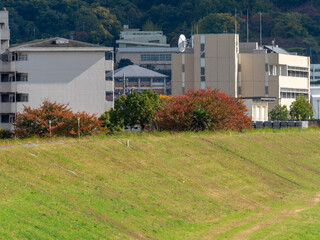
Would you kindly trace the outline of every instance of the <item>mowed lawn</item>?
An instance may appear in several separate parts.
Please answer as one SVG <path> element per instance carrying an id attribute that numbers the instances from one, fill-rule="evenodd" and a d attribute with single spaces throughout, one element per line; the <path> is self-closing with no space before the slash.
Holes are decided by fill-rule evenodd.
<path id="1" fill-rule="evenodd" d="M 295 131 L 228 133 L 134 134 L 114 136 L 99 136 L 61 143 L 0 148 L 0 239 L 300 239 L 320 239 L 320 130 L 308 130 L 303 132 Z M 123 144 L 128 138 L 130 142 L 130 149 Z M 18 143 L 10 142 L 0 141 L 0 145 Z"/>

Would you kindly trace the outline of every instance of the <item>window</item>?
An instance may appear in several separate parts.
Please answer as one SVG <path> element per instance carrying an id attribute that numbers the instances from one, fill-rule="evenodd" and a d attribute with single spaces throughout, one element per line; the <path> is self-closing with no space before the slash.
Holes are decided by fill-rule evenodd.
<path id="1" fill-rule="evenodd" d="M 201 44 L 205 44 L 205 35 L 201 35 L 200 38 L 200 42 Z"/>
<path id="2" fill-rule="evenodd" d="M 106 101 L 113 101 L 113 92 L 109 92 L 111 91 L 107 92 L 106 93 Z"/>
<path id="3" fill-rule="evenodd" d="M 141 84 L 142 82 L 145 83 L 150 83 L 151 79 L 149 78 L 141 78 L 140 80 Z"/>
<path id="4" fill-rule="evenodd" d="M 205 67 L 201 67 L 201 76 L 204 76 L 205 74 Z"/>
<path id="5" fill-rule="evenodd" d="M 269 87 L 267 86 L 265 86 L 265 95 L 268 95 L 269 93 Z"/>
<path id="6" fill-rule="evenodd" d="M 112 52 L 105 52 L 105 60 L 113 60 L 112 54 L 113 56 Z"/>
<path id="7" fill-rule="evenodd" d="M 171 54 L 142 54 L 141 57 L 141 61 L 171 61 Z"/>
<path id="8" fill-rule="evenodd" d="M 201 82 L 205 82 L 205 76 L 201 76 Z"/>
<path id="9" fill-rule="evenodd" d="M 205 51 L 205 44 L 201 43 L 200 48 L 201 53 L 202 52 Z"/>
<path id="10" fill-rule="evenodd" d="M 201 82 L 200 86 L 203 90 L 204 88 L 205 90 L 206 86 L 205 82 Z"/>
<path id="11" fill-rule="evenodd" d="M 138 78 L 128 78 L 128 82 L 131 83 L 138 83 Z"/>
<path id="12" fill-rule="evenodd" d="M 9 114 L 5 114 L 7 115 L 1 115 L 1 123 L 10 123 L 10 121 Z"/>
<path id="13" fill-rule="evenodd" d="M 105 75 L 105 80 L 108 81 L 112 81 L 112 71 L 108 72 L 106 72 Z"/>
<path id="14" fill-rule="evenodd" d="M 18 53 L 17 56 L 17 61 L 27 61 L 28 59 L 28 55 L 26 54 Z"/>
<path id="15" fill-rule="evenodd" d="M 280 94 L 281 98 L 293 98 L 293 99 L 299 96 L 300 95 L 302 95 L 306 97 L 307 99 L 308 97 L 308 89 L 301 89 L 285 88 L 281 88 L 280 90 Z"/>
<path id="16" fill-rule="evenodd" d="M 24 82 L 28 81 L 28 75 L 26 74 L 17 74 L 16 77 L 17 83 L 19 81 L 23 81 Z"/>
<path id="17" fill-rule="evenodd" d="M 200 61 L 200 65 L 201 67 L 205 67 L 205 58 L 201 58 Z"/>
<path id="18" fill-rule="evenodd" d="M 182 72 L 185 72 L 185 64 L 182 64 Z"/>
<path id="19" fill-rule="evenodd" d="M 17 102 L 28 102 L 28 94 L 17 94 Z"/>

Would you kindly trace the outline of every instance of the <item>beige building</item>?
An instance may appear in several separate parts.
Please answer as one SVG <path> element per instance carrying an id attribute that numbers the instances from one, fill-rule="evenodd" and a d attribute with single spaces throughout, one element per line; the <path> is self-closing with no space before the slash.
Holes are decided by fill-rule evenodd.
<path id="1" fill-rule="evenodd" d="M 229 95 L 236 97 L 268 97 L 275 98 L 275 101 L 269 103 L 268 112 L 278 103 L 290 106 L 297 96 L 301 94 L 310 99 L 310 81 L 309 77 L 310 65 L 309 57 L 293 55 L 276 46 L 266 46 L 259 48 L 257 43 L 239 43 L 239 39 L 237 34 L 205 34 L 194 36 L 194 49 L 188 49 L 185 53 L 174 54 L 172 58 L 172 95 L 181 95 L 188 89 L 196 89 L 209 87 L 219 89 Z"/>
<path id="2" fill-rule="evenodd" d="M 239 39 L 237 34 L 208 34 L 200 35 L 196 34 L 194 37 L 194 46 L 193 50 L 187 49 L 187 51 L 183 53 L 173 54 L 172 59 L 172 95 L 181 95 L 188 89 L 204 89 L 207 87 L 220 89 L 230 95 L 238 97 L 237 86 L 238 66 L 239 44 Z"/>

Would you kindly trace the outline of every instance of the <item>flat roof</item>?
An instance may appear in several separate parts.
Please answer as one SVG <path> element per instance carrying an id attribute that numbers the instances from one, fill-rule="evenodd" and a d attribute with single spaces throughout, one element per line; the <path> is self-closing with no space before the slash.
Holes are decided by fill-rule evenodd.
<path id="1" fill-rule="evenodd" d="M 148 48 L 131 47 L 129 48 L 117 48 L 116 51 L 120 53 L 178 53 L 180 52 L 178 47 L 153 47 Z"/>

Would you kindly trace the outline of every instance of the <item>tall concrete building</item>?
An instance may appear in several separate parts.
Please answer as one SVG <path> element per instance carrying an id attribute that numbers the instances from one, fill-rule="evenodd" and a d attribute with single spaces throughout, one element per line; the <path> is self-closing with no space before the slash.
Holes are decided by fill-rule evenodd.
<path id="1" fill-rule="evenodd" d="M 194 37 L 194 46 L 193 50 L 187 50 L 185 53 L 173 54 L 172 59 L 172 95 L 181 95 L 188 89 L 204 89 L 207 87 L 220 89 L 230 95 L 238 97 L 237 87 L 238 67 L 239 43 L 238 35 L 234 34 L 206 34 L 200 35 L 196 34 Z"/>
<path id="2" fill-rule="evenodd" d="M 172 72 L 172 91 L 173 95 L 181 95 L 188 89 L 196 89 L 209 87 L 214 89 L 218 89 L 229 95 L 236 97 L 255 98 L 259 97 L 264 99 L 270 97 L 276 100 L 269 103 L 269 111 L 277 104 L 281 104 L 289 107 L 298 95 L 303 95 L 310 99 L 310 82 L 309 77 L 310 65 L 310 61 L 309 57 L 293 55 L 276 46 L 270 46 L 258 47 L 258 43 L 239 43 L 239 39 L 237 34 L 200 34 L 194 36 L 194 48 L 186 50 L 186 52 L 173 55 Z"/>
<path id="3" fill-rule="evenodd" d="M 47 99 L 61 103 L 69 103 L 70 108 L 74 111 L 85 111 L 89 113 L 93 113 L 100 114 L 113 106 L 113 99 L 106 99 L 106 92 L 112 92 L 114 87 L 112 81 L 106 81 L 106 72 L 113 70 L 113 61 L 105 59 L 106 52 L 112 52 L 112 48 L 103 47 L 91 44 L 60 38 L 52 38 L 50 39 L 35 40 L 31 42 L 10 46 L 6 45 L 1 55 L 0 66 L 0 128 L 11 128 L 12 123 L 17 113 L 23 111 L 23 105 L 33 107 L 38 107 L 44 99 Z"/>

